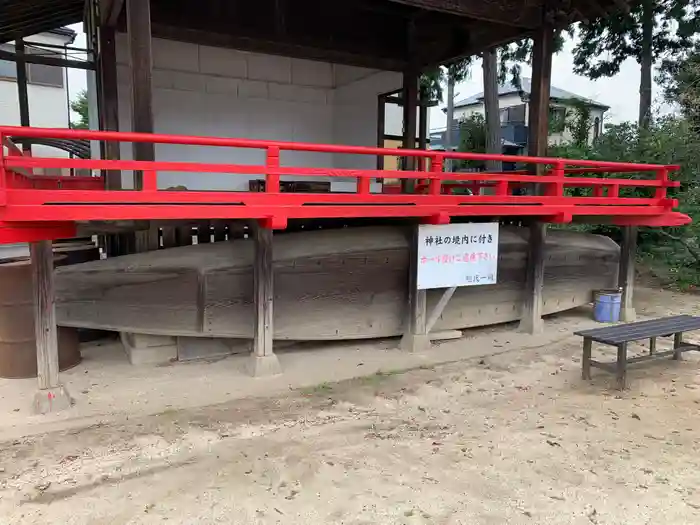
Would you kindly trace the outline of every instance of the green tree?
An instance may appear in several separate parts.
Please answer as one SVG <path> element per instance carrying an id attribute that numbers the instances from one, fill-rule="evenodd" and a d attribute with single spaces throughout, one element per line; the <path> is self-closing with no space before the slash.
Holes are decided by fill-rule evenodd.
<path id="1" fill-rule="evenodd" d="M 664 86 L 664 93 L 667 100 L 679 105 L 683 114 L 696 134 L 700 134 L 700 44 L 684 55 L 674 57 L 663 62 L 661 78 Z"/>
<path id="2" fill-rule="evenodd" d="M 447 95 L 446 121 L 447 123 L 445 135 L 445 146 L 448 151 L 455 147 L 455 141 L 453 135 L 454 109 L 454 90 L 456 84 L 465 80 L 469 77 L 472 63 L 472 57 L 467 57 L 446 65 Z M 447 159 L 446 166 L 446 171 L 452 171 L 453 165 L 452 159 Z"/>
<path id="3" fill-rule="evenodd" d="M 652 92 L 652 66 L 667 55 L 681 52 L 689 47 L 700 26 L 698 15 L 698 0 L 644 0 L 633 4 L 628 12 L 619 12 L 596 17 L 579 24 L 577 31 L 578 40 L 574 50 L 574 71 L 592 79 L 614 76 L 618 73 L 623 62 L 629 58 L 634 58 L 640 65 L 640 99 L 638 125 L 644 129 L 648 128 L 651 120 Z"/>
<path id="4" fill-rule="evenodd" d="M 76 121 L 71 120 L 71 128 L 76 129 L 89 129 L 89 115 L 87 91 L 85 90 L 80 90 L 76 99 L 70 102 L 70 109 L 78 115 L 78 120 Z"/>
<path id="5" fill-rule="evenodd" d="M 584 147 L 588 145 L 590 133 L 592 125 L 591 108 L 585 101 L 577 99 L 571 99 L 569 102 L 573 107 L 567 111 L 565 119 L 565 128 L 571 132 L 572 139 L 572 143 L 579 147 Z"/>
<path id="6" fill-rule="evenodd" d="M 521 72 L 522 64 L 532 65 L 533 39 L 522 39 L 499 47 L 499 68 L 498 75 L 500 84 L 508 82 L 519 88 L 521 87 Z M 563 49 L 564 41 L 564 37 L 562 32 L 557 32 L 554 37 L 554 54 L 558 53 Z"/>
<path id="7" fill-rule="evenodd" d="M 681 182 L 680 188 L 668 188 L 668 196 L 679 199 L 679 210 L 693 218 L 693 223 L 684 227 L 640 228 L 639 254 L 653 273 L 664 280 L 684 288 L 694 288 L 700 285 L 700 188 L 696 183 L 700 167 L 700 137 L 691 128 L 687 119 L 667 115 L 651 122 L 648 128 L 643 130 L 635 123 L 628 122 L 616 125 L 608 125 L 602 135 L 592 145 L 571 143 L 550 147 L 549 155 L 567 158 L 675 165 L 680 165 L 680 170 L 671 173 L 671 178 Z M 617 239 L 619 235 L 619 229 L 613 226 L 591 225 L 579 225 L 575 228 L 607 235 Z M 648 179 L 652 176 L 648 173 L 596 173 L 588 176 L 601 177 Z M 638 188 L 630 187 L 620 191 L 622 197 L 649 197 L 653 195 L 650 188 Z M 567 193 L 579 196 L 591 196 L 591 188 L 567 188 Z"/>

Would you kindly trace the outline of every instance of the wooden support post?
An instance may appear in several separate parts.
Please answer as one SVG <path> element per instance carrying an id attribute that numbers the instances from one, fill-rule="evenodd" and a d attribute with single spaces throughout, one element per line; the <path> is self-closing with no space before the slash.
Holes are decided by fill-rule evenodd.
<path id="1" fill-rule="evenodd" d="M 226 224 L 221 221 L 215 221 L 213 225 L 214 235 L 214 242 L 220 242 L 226 240 Z"/>
<path id="2" fill-rule="evenodd" d="M 187 224 L 176 228 L 176 242 L 177 246 L 187 246 L 193 244 L 193 229 L 191 224 Z"/>
<path id="3" fill-rule="evenodd" d="M 419 107 L 418 132 L 418 148 L 422 150 L 427 150 L 428 146 L 428 100 L 421 100 Z M 418 168 L 422 171 L 426 171 L 430 168 L 426 164 L 427 160 L 425 158 L 421 158 Z"/>
<path id="4" fill-rule="evenodd" d="M 545 23 L 534 36 L 533 51 L 533 71 L 531 91 L 529 103 L 528 138 L 528 155 L 543 157 L 547 155 L 548 140 L 549 112 L 551 84 L 552 57 L 554 42 L 554 30 L 550 25 Z M 540 164 L 533 168 L 536 174 L 543 174 L 546 166 Z"/>
<path id="5" fill-rule="evenodd" d="M 25 53 L 25 46 L 22 38 L 18 38 L 15 43 L 16 59 L 16 74 L 20 120 L 20 125 L 24 127 L 30 126 L 27 72 L 26 63 L 24 59 Z M 31 148 L 27 145 L 23 145 L 23 151 L 30 151 Z"/>
<path id="6" fill-rule="evenodd" d="M 656 337 L 652 337 L 651 339 L 650 337 L 649 355 L 654 355 L 654 354 L 656 350 Z"/>
<path id="7" fill-rule="evenodd" d="M 434 327 L 441 315 L 447 305 L 452 297 L 457 288 L 456 287 L 446 288 L 437 304 L 429 315 L 428 320 L 426 324 L 426 332 L 430 333 Z"/>
<path id="8" fill-rule="evenodd" d="M 411 67 L 404 72 L 403 79 L 402 97 L 403 105 L 403 132 L 402 149 L 416 149 L 417 112 L 418 90 L 418 82 L 419 76 L 416 68 Z M 408 179 L 402 179 L 401 184 L 402 192 L 412 192 L 414 184 L 412 180 Z M 415 157 L 405 157 L 404 170 L 415 170 Z"/>
<path id="9" fill-rule="evenodd" d="M 273 231 L 257 223 L 255 223 L 253 235 L 255 244 L 254 251 L 254 298 L 255 318 L 253 348 L 249 369 L 251 375 L 255 377 L 281 374 L 281 368 L 277 357 L 273 352 L 273 338 L 274 334 L 273 321 Z"/>
<path id="10" fill-rule="evenodd" d="M 377 148 L 385 148 L 386 119 L 386 95 L 378 95 L 377 118 Z M 376 161 L 376 170 L 384 170 L 384 156 L 378 154 Z"/>
<path id="11" fill-rule="evenodd" d="M 592 340 L 588 337 L 584 337 L 583 345 L 582 366 L 582 380 L 591 380 L 591 366 L 592 344 Z"/>
<path id="12" fill-rule="evenodd" d="M 65 388 L 60 385 L 59 378 L 58 345 L 55 308 L 54 276 L 52 242 L 47 240 L 30 243 L 30 249 L 33 279 L 34 301 L 34 317 L 37 357 L 37 363 L 38 391 L 34 399 L 34 413 L 44 414 L 71 407 L 72 401 Z"/>
<path id="13" fill-rule="evenodd" d="M 108 131 L 119 131 L 119 115 L 115 32 L 113 27 L 99 27 L 99 62 L 100 117 L 101 129 Z M 119 190 L 122 186 L 121 170 L 107 170 L 105 176 L 107 189 Z M 120 146 L 118 142 L 110 141 L 103 143 L 103 158 L 111 160 L 120 160 Z"/>
<path id="14" fill-rule="evenodd" d="M 547 151 L 549 108 L 554 29 L 547 23 L 534 35 L 533 55 L 533 73 L 531 95 L 529 107 L 529 134 L 528 153 L 532 156 L 545 156 Z M 544 255 L 546 235 L 546 224 L 537 221 L 530 224 L 530 235 L 526 273 L 525 294 L 520 324 L 520 330 L 527 333 L 535 334 L 543 332 L 542 309 L 542 295 L 544 283 Z M 540 174 L 544 167 L 539 165 L 535 170 L 535 174 Z M 537 184 L 533 192 L 538 195 L 540 190 Z"/>
<path id="15" fill-rule="evenodd" d="M 413 225 L 411 229 L 409 244 L 408 309 L 404 332 L 401 342 L 401 349 L 410 352 L 416 352 L 430 348 L 430 339 L 428 335 L 427 324 L 427 291 L 417 289 L 418 265 L 418 242 L 419 238 L 418 231 L 419 225 Z"/>
<path id="16" fill-rule="evenodd" d="M 100 122 L 100 129 L 107 131 L 119 131 L 119 113 L 117 75 L 116 44 L 115 31 L 113 27 L 103 26 L 98 28 L 99 34 L 97 64 L 98 62 L 98 98 Z M 106 234 L 107 257 L 111 257 L 133 253 L 136 243 L 134 231 L 123 233 Z M 106 170 L 104 173 L 106 190 L 120 190 L 122 186 L 122 172 L 118 170 Z M 102 159 L 120 160 L 120 143 L 112 141 L 106 141 L 101 144 Z"/>
<path id="17" fill-rule="evenodd" d="M 637 238 L 637 228 L 633 226 L 622 227 L 622 242 L 620 256 L 620 263 L 618 280 L 618 284 L 622 291 L 622 300 L 620 316 L 621 321 L 631 322 L 636 320 L 636 313 L 633 304 L 635 265 Z"/>
<path id="18" fill-rule="evenodd" d="M 197 227 L 197 244 L 210 243 L 211 241 L 211 223 L 208 221 L 199 221 Z"/>
<path id="19" fill-rule="evenodd" d="M 544 328 L 542 317 L 543 305 L 544 270 L 544 256 L 546 237 L 546 224 L 535 220 L 530 226 L 530 231 L 524 295 L 519 330 L 526 333 L 533 334 L 541 333 Z"/>
<path id="20" fill-rule="evenodd" d="M 178 246 L 177 233 L 176 227 L 166 225 L 162 227 L 162 244 L 164 249 L 176 247 Z"/>
<path id="21" fill-rule="evenodd" d="M 152 45 L 150 1 L 136 0 L 126 0 L 127 26 L 130 54 L 132 97 L 131 103 L 132 128 L 133 132 L 150 133 L 154 131 L 152 76 Z M 158 229 L 152 226 L 147 230 L 136 232 L 136 248 L 138 252 L 158 249 Z M 155 152 L 153 143 L 133 143 L 133 160 L 155 161 Z M 143 188 L 143 172 L 135 170 L 133 184 L 135 189 L 139 190 Z"/>
<path id="22" fill-rule="evenodd" d="M 627 343 L 623 343 L 618 346 L 617 355 L 616 370 L 617 388 L 620 390 L 624 390 L 626 387 L 627 359 Z"/>

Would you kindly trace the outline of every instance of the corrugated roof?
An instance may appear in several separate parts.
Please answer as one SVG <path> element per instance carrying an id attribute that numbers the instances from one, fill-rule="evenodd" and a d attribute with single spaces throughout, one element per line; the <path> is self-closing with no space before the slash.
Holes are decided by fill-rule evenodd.
<path id="1" fill-rule="evenodd" d="M 82 22 L 85 5 L 85 0 L 0 0 L 0 42 L 6 42 L 20 37 L 24 37 L 52 30 L 68 25 Z"/>
<path id="2" fill-rule="evenodd" d="M 602 103 L 551 85 L 550 92 L 551 99 L 563 100 L 572 99 L 584 101 L 593 106 L 609 109 L 609 106 Z M 499 86 L 499 96 L 522 92 L 524 94 L 531 95 L 531 78 L 521 78 L 521 89 L 509 82 L 503 84 Z M 456 102 L 455 105 L 456 108 L 483 103 L 484 91 Z"/>

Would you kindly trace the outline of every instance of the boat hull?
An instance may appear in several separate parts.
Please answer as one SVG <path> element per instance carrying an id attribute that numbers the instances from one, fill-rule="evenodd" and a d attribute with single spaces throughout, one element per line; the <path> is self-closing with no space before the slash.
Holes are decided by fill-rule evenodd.
<path id="1" fill-rule="evenodd" d="M 247 239 L 162 250 L 69 266 L 57 270 L 57 317 L 60 325 L 162 335 L 239 338 L 252 338 L 253 325 L 253 242 Z M 390 337 L 401 335 L 407 306 L 408 260 L 408 237 L 401 227 L 368 227 L 276 234 L 274 240 L 274 338 L 281 340 L 336 340 Z M 544 315 L 590 303 L 592 291 L 616 285 L 620 248 L 609 238 L 589 234 L 552 230 L 547 237 L 545 256 Z M 462 329 L 519 320 L 523 296 L 529 229 L 502 227 L 499 242 L 498 284 L 458 288 L 436 325 L 435 330 Z M 441 290 L 428 291 L 428 309 L 439 301 Z"/>

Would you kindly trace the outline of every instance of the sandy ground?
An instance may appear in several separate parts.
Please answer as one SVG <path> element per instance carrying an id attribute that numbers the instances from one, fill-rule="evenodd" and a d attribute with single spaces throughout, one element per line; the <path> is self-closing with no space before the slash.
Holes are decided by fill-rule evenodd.
<path id="1" fill-rule="evenodd" d="M 256 383 L 281 393 L 266 397 L 245 397 L 234 387 L 224 403 L 195 406 L 199 401 L 217 399 L 219 390 L 203 372 L 214 371 L 232 360 L 151 370 L 156 385 L 166 388 L 173 369 L 201 372 L 188 386 L 208 392 L 154 414 L 121 404 L 110 411 L 96 388 L 94 405 L 86 405 L 92 393 L 79 400 L 71 416 L 38 421 L 4 406 L 0 421 L 4 432 L 16 434 L 0 445 L 0 523 L 131 524 L 169 523 L 394 524 L 688 524 L 700 522 L 700 459 L 698 453 L 700 394 L 699 357 L 689 353 L 683 362 L 666 360 L 630 370 L 630 389 L 622 394 L 612 389 L 613 376 L 596 370 L 592 382 L 580 381 L 580 341 L 570 335 L 570 329 L 591 323 L 571 313 L 548 320 L 547 333 L 536 340 L 514 334 L 511 327 L 467 334 L 468 338 L 432 349 L 430 354 L 461 355 L 463 360 L 434 366 L 429 356 L 405 356 L 403 363 L 420 368 L 397 374 L 388 365 L 399 359 L 391 348 L 375 349 L 371 367 L 384 370 L 361 378 L 290 389 L 297 371 L 288 369 L 289 376 Z M 642 290 L 637 311 L 648 316 L 698 312 L 699 297 Z M 338 360 L 334 350 L 285 355 L 283 361 L 313 373 L 315 361 Z M 78 387 L 77 377 L 94 372 L 84 364 L 64 376 L 69 386 Z M 370 348 L 350 348 L 351 359 L 366 359 Z M 143 387 L 141 402 L 161 403 Z M 127 377 L 126 383 L 133 386 L 143 371 Z M 119 392 L 117 386 L 105 381 L 105 391 Z M 594 349 L 598 358 L 613 352 Z M 486 357 L 473 357 L 479 346 Z"/>

